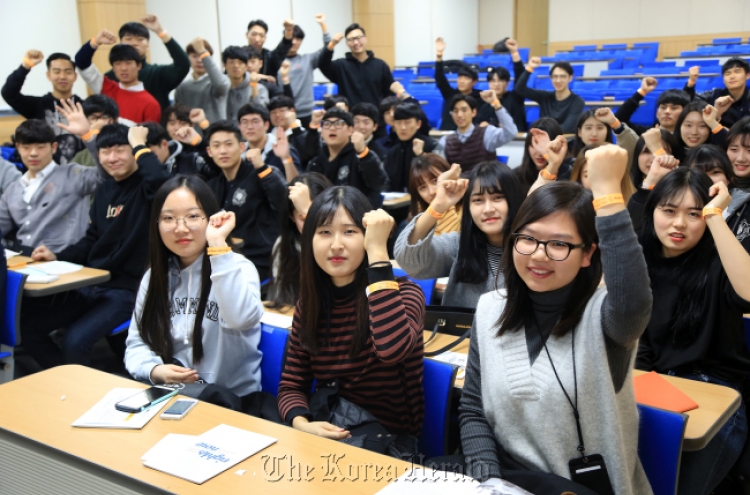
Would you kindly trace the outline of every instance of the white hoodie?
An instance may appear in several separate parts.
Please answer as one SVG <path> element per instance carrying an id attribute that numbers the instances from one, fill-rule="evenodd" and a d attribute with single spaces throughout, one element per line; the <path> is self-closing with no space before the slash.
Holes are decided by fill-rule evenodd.
<path id="1" fill-rule="evenodd" d="M 212 286 L 208 298 L 202 327 L 204 358 L 196 365 L 192 358 L 192 332 L 201 289 L 201 271 L 203 256 L 181 271 L 173 257 L 170 261 L 169 284 L 174 358 L 187 367 L 196 369 L 200 378 L 209 383 L 221 385 L 242 396 L 261 390 L 261 375 L 260 366 L 262 354 L 258 349 L 261 333 L 260 321 L 263 311 L 260 295 L 259 275 L 253 263 L 235 252 L 210 257 Z M 149 381 L 152 368 L 166 363 L 142 340 L 136 323 L 142 313 L 150 277 L 149 269 L 141 281 L 134 311 L 126 342 L 125 365 L 129 373 L 138 380 Z"/>

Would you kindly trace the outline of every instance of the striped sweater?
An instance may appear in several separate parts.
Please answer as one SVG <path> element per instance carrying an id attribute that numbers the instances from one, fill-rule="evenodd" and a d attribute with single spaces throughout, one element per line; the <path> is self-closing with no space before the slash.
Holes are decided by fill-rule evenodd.
<path id="1" fill-rule="evenodd" d="M 400 290 L 379 290 L 369 296 L 371 334 L 363 350 L 355 357 L 348 357 L 355 328 L 355 298 L 350 296 L 346 299 L 334 301 L 330 329 L 326 344 L 320 347 L 317 355 L 312 355 L 300 345 L 300 309 L 298 305 L 294 315 L 289 347 L 278 395 L 280 416 L 290 425 L 295 416 L 310 415 L 308 400 L 313 381 L 324 382 L 335 379 L 339 384 L 339 396 L 369 411 L 388 429 L 395 432 L 404 431 L 418 436 L 421 430 L 424 412 L 424 399 L 422 387 L 423 363 L 423 319 L 425 308 L 424 296 L 417 285 L 405 279 L 399 282 Z"/>

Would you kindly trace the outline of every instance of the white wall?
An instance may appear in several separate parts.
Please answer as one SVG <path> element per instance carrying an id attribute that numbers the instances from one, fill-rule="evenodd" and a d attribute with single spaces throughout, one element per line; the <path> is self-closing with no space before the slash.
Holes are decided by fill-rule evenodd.
<path id="1" fill-rule="evenodd" d="M 81 46 L 76 0 L 26 0 L 19 2 L 12 0 L 0 0 L 0 10 L 3 26 L 0 30 L 0 46 L 5 47 L 3 55 L 0 59 L 0 85 L 5 83 L 6 77 L 20 65 L 26 51 L 30 49 L 36 49 L 42 51 L 45 57 L 55 52 L 68 53 L 72 58 Z M 46 67 L 44 62 L 33 68 L 28 76 L 22 90 L 24 94 L 41 96 L 51 91 L 52 87 L 45 75 Z M 83 97 L 86 93 L 85 84 L 79 76 L 74 86 L 74 92 Z M 0 110 L 10 110 L 9 106 L 0 97 Z"/>
<path id="2" fill-rule="evenodd" d="M 479 0 L 478 24 L 479 36 L 479 44 L 486 45 L 493 45 L 498 41 L 506 37 L 513 37 L 514 17 L 514 0 Z"/>
<path id="3" fill-rule="evenodd" d="M 434 40 L 438 37 L 444 37 L 446 44 L 444 59 L 459 59 L 468 53 L 476 53 L 478 38 L 477 22 L 479 14 L 479 0 L 464 0 L 460 2 L 453 0 L 414 0 L 404 1 L 394 0 L 394 34 L 396 66 L 415 65 L 421 61 L 435 60 Z"/>
<path id="4" fill-rule="evenodd" d="M 626 37 L 673 36 L 727 32 L 750 31 L 750 1 L 744 0 L 651 0 L 630 0 L 626 2 L 619 0 L 549 0 L 549 41 L 579 41 Z"/>
<path id="5" fill-rule="evenodd" d="M 215 60 L 220 61 L 221 46 L 219 33 L 216 0 L 146 0 L 146 9 L 148 13 L 157 15 L 163 26 L 184 49 L 195 37 L 200 37 L 208 41 L 214 51 Z M 159 64 L 171 64 L 171 57 L 159 38 L 152 33 L 150 40 L 150 48 L 151 62 Z M 110 28 L 116 31 L 119 27 Z"/>

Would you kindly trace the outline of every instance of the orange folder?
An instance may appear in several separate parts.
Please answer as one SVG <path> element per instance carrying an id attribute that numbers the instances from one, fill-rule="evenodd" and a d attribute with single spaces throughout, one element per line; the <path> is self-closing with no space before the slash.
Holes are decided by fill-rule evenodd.
<path id="1" fill-rule="evenodd" d="M 633 378 L 636 402 L 645 405 L 680 413 L 695 409 L 700 406 L 688 396 L 657 373 L 653 371 L 639 375 Z"/>

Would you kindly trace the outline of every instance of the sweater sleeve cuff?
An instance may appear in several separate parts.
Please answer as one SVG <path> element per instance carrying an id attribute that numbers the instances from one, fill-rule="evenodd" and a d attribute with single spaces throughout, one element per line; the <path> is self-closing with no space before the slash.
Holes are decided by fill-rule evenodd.
<path id="1" fill-rule="evenodd" d="M 376 266 L 367 269 L 368 279 L 368 283 L 371 284 L 383 281 L 391 281 L 395 279 L 392 266 L 389 262 L 389 264 L 380 264 Z"/>
<path id="2" fill-rule="evenodd" d="M 285 422 L 290 426 L 291 426 L 294 419 L 299 416 L 303 416 L 307 418 L 311 422 L 314 420 L 313 416 L 310 410 L 302 407 L 293 407 L 287 414 L 285 418 Z"/>

